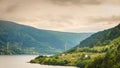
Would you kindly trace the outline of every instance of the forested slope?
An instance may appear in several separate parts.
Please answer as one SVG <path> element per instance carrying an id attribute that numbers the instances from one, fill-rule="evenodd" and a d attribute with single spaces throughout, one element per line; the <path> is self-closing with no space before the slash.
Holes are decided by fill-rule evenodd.
<path id="1" fill-rule="evenodd" d="M 28 26 L 17 24 L 13 22 L 0 20 L 0 47 L 1 49 L 0 54 L 53 54 L 58 53 L 64 51 L 64 45 L 67 44 L 67 48 L 65 49 L 68 49 L 75 46 L 77 44 L 84 39 L 90 36 L 92 34 L 90 33 L 73 33 L 65 32 L 61 32 L 46 30 L 39 29 Z"/>

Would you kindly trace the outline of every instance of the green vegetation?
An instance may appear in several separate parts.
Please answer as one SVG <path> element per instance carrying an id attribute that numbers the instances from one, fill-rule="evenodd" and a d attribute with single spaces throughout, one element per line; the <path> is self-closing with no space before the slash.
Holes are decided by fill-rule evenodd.
<path id="1" fill-rule="evenodd" d="M 100 46 L 104 46 L 110 43 L 111 41 L 120 36 L 120 23 L 119 25 L 113 28 L 107 30 L 101 31 L 96 33 L 84 40 L 79 44 L 79 47 L 84 47 L 89 46 L 87 47 Z"/>
<path id="2" fill-rule="evenodd" d="M 120 55 L 120 36 L 119 38 L 112 41 L 111 41 L 109 45 L 105 46 L 97 46 L 90 48 L 91 47 L 78 48 L 74 51 L 69 52 L 69 51 L 64 53 L 53 56 L 48 57 L 46 56 L 42 56 L 42 57 L 40 56 L 36 58 L 35 59 L 30 61 L 32 63 L 37 63 L 51 65 L 62 65 L 77 66 L 81 68 L 119 68 L 120 58 L 119 59 Z"/>
<path id="3" fill-rule="evenodd" d="M 13 22 L 8 21 L 4 21 L 0 20 L 0 48 L 3 48 L 1 49 L 0 50 L 0 54 L 54 54 L 59 53 L 63 51 L 64 51 L 64 46 L 67 41 L 67 49 L 71 48 L 72 47 L 84 39 L 90 36 L 92 34 L 90 33 L 75 33 L 61 32 L 45 30 L 38 29 L 31 27 L 18 24 L 17 24 Z M 6 50 L 7 46 L 8 45 L 9 47 L 10 48 Z M 6 43 L 9 43 L 9 46 L 8 44 Z"/>
<path id="4" fill-rule="evenodd" d="M 0 46 L 0 55 L 11 55 L 15 54 L 13 55 L 18 54 L 38 54 L 38 52 L 35 52 L 34 47 L 28 47 L 30 48 L 26 47 L 28 48 L 22 48 L 16 45 L 11 45 L 11 44 L 8 46 Z"/>
<path id="5" fill-rule="evenodd" d="M 94 34 L 88 38 L 86 39 L 77 46 L 63 53 L 53 56 L 48 57 L 46 56 L 40 56 L 30 61 L 31 63 L 35 63 L 55 65 L 66 65 L 77 66 L 81 68 L 120 68 L 120 25 L 119 25 L 115 27 L 104 31 L 99 32 Z"/>
<path id="6" fill-rule="evenodd" d="M 86 66 L 86 68 L 120 68 L 120 37 L 116 39 L 111 42 L 109 51 L 104 55 L 102 56 L 100 56 L 94 59 L 94 61 Z"/>
<path id="7" fill-rule="evenodd" d="M 103 50 L 101 48 L 103 47 L 98 46 L 100 47 L 90 48 L 86 47 L 88 48 L 82 48 L 84 49 L 80 48 L 79 47 L 78 51 L 68 53 L 60 54 L 53 56 L 48 57 L 46 56 L 40 56 L 36 58 L 35 59 L 30 61 L 32 63 L 37 63 L 51 65 L 64 65 L 69 66 L 67 65 L 72 66 L 77 66 L 83 68 L 85 67 L 85 65 L 90 63 L 97 57 L 101 55 L 104 55 L 106 53 L 101 51 Z M 92 51 L 87 51 L 90 50 Z M 95 51 L 97 52 L 94 52 Z"/>

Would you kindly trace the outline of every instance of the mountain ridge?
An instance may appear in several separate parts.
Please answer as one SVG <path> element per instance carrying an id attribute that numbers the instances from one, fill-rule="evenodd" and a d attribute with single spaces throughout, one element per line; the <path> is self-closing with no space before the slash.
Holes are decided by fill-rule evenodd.
<path id="1" fill-rule="evenodd" d="M 66 41 L 68 45 L 68 48 L 66 49 L 68 49 L 74 46 L 82 40 L 86 38 L 92 34 L 93 33 L 72 33 L 62 32 L 54 31 L 39 29 L 34 28 L 30 26 L 20 25 L 22 24 L 17 24 L 13 22 L 0 20 L 0 45 L 5 48 L 6 46 L 7 48 L 7 44 L 8 42 L 10 46 L 12 46 L 10 50 L 8 51 L 12 53 L 10 54 L 16 54 L 15 50 L 16 52 L 20 51 L 20 55 L 21 54 L 25 52 L 27 52 L 28 55 L 30 51 L 31 53 L 32 51 L 36 53 L 57 53 L 63 51 L 64 51 L 64 45 Z M 15 49 L 14 51 L 10 51 L 13 49 Z M 13 46 L 14 44 L 14 48 Z M 23 49 L 25 50 L 22 50 Z"/>
<path id="2" fill-rule="evenodd" d="M 84 43 L 90 43 L 91 41 L 90 37 L 91 39 L 92 37 L 92 41 L 94 40 L 95 42 L 92 42 L 92 47 L 91 45 L 89 46 L 83 45 L 85 46 L 80 46 L 80 44 L 73 48 L 72 48 L 69 50 L 60 54 L 55 55 L 50 57 L 44 56 L 39 56 L 29 62 L 34 63 L 50 65 L 55 65 L 72 66 L 76 66 L 82 68 L 120 68 L 120 25 L 118 25 L 110 29 L 99 32 L 98 32 L 87 38 L 89 40 L 85 41 L 86 40 L 85 38 Z"/>
<path id="3" fill-rule="evenodd" d="M 119 37 L 120 33 L 120 29 L 119 31 L 120 27 L 120 24 L 118 24 L 118 25 L 112 28 L 102 31 L 95 33 L 81 42 L 79 45 L 81 47 L 87 46 L 91 46 L 92 47 L 94 45 L 101 46 L 102 45 L 106 45 L 115 38 Z M 91 43 L 86 43 L 86 42 L 90 42 Z M 110 35 L 111 35 L 111 36 L 110 37 Z M 113 36 L 114 35 L 116 36 Z M 107 41 L 107 39 L 108 39 L 108 40 Z M 101 45 L 101 43 L 102 43 L 102 44 Z"/>

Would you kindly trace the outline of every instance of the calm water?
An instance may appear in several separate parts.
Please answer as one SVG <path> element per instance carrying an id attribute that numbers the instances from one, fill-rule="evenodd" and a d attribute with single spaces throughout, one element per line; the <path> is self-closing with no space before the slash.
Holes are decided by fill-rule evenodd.
<path id="1" fill-rule="evenodd" d="M 28 62 L 32 59 L 33 59 L 37 56 L 35 55 L 13 55 L 7 56 L 9 55 L 5 56 L 0 56 L 0 68 L 77 68 L 75 67 L 61 66 L 52 66 L 44 65 L 36 64 L 26 63 Z"/>

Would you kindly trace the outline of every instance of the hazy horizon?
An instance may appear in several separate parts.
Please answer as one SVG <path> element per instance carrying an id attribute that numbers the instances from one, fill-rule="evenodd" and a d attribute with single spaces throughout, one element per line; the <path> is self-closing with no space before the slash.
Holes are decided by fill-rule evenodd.
<path id="1" fill-rule="evenodd" d="M 0 0 L 0 19 L 3 20 L 12 21 L 21 24 L 30 26 L 41 29 L 57 31 L 68 32 L 78 32 L 76 33 L 85 32 L 95 32 L 103 30 L 114 27 L 115 26 L 120 23 L 120 1 L 118 0 L 103 0 L 105 1 L 97 0 Z"/>

